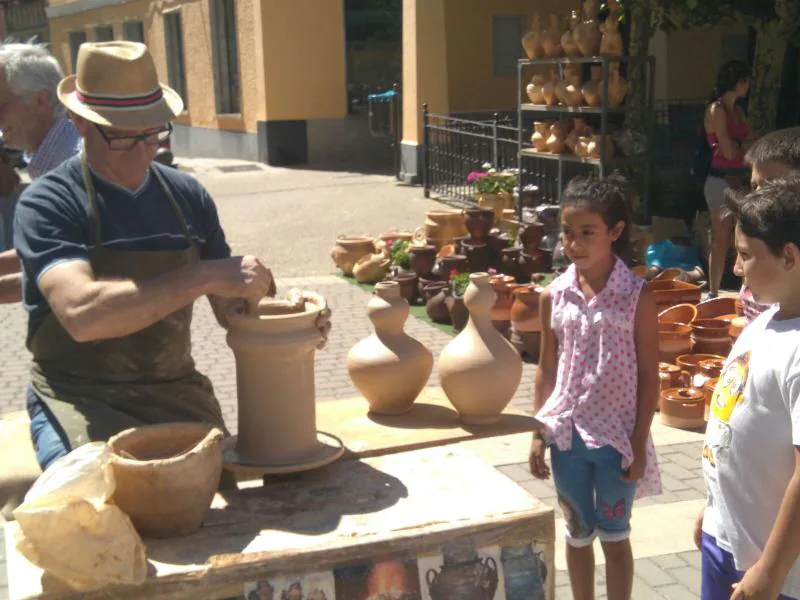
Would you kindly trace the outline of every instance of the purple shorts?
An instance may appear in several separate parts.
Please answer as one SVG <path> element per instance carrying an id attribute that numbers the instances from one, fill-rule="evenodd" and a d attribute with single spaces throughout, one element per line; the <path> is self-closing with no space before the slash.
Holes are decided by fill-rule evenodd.
<path id="1" fill-rule="evenodd" d="M 719 547 L 715 538 L 703 532 L 701 548 L 702 559 L 701 592 L 701 600 L 730 600 L 733 585 L 741 580 L 744 574 L 735 568 L 733 555 Z M 796 600 L 784 595 L 780 595 L 778 600 Z"/>

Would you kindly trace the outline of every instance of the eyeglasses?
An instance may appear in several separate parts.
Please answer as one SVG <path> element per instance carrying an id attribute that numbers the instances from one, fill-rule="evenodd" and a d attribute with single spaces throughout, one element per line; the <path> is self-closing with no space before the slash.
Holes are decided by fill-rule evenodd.
<path id="1" fill-rule="evenodd" d="M 96 124 L 94 125 L 108 145 L 111 150 L 120 151 L 127 151 L 133 149 L 140 141 L 149 146 L 156 146 L 165 141 L 170 137 L 173 131 L 173 126 L 169 122 L 165 128 L 138 135 L 124 136 L 111 136 L 100 126 Z"/>

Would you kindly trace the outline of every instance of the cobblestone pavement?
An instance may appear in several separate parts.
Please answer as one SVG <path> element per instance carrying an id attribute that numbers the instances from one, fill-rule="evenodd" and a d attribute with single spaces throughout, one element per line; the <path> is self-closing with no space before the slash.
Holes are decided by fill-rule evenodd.
<path id="1" fill-rule="evenodd" d="M 345 368 L 346 355 L 354 343 L 371 332 L 365 309 L 369 294 L 336 275 L 327 253 L 337 233 L 377 233 L 394 228 L 415 228 L 421 224 L 426 210 L 442 205 L 422 198 L 421 189 L 397 185 L 388 177 L 264 168 L 248 172 L 222 173 L 209 162 L 198 162 L 194 170 L 216 200 L 222 222 L 234 252 L 254 254 L 263 258 L 278 278 L 279 294 L 295 286 L 323 293 L 332 308 L 334 326 L 327 348 L 316 354 L 316 380 L 318 401 L 331 401 L 356 395 Z M 664 523 L 669 523 L 671 511 L 685 513 L 687 503 L 695 505 L 704 494 L 699 468 L 700 442 L 659 444 L 665 494 L 639 502 L 634 513 L 643 515 L 642 524 L 634 523 L 634 555 L 637 560 L 634 596 L 637 600 L 698 598 L 700 577 L 698 552 L 691 552 L 691 543 L 667 544 L 664 550 L 650 539 L 637 543 L 636 532 L 648 533 L 652 537 L 663 536 Z M 194 354 L 199 369 L 209 375 L 215 387 L 230 429 L 236 431 L 235 375 L 233 357 L 206 301 L 196 303 L 193 331 Z M 22 409 L 29 357 L 24 347 L 26 320 L 20 306 L 0 306 L 0 415 Z M 538 498 L 557 508 L 552 484 L 534 481 L 526 467 L 524 446 L 506 459 L 492 463 Z M 437 356 L 451 336 L 411 316 L 405 330 L 426 345 Z M 522 383 L 512 404 L 530 413 L 535 365 L 525 365 Z M 557 559 L 557 599 L 571 598 L 560 547 Z M 6 599 L 5 551 L 0 530 L 0 600 Z M 602 560 L 598 553 L 598 599 L 605 596 Z M 438 385 L 435 367 L 429 385 Z M 673 532 L 690 538 L 690 531 Z"/>

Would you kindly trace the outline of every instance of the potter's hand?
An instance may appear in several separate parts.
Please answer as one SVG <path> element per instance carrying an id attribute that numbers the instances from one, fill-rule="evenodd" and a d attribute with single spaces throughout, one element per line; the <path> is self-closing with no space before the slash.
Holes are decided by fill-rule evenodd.
<path id="1" fill-rule="evenodd" d="M 20 178 L 15 168 L 9 165 L 0 163 L 0 196 L 11 196 L 18 188 L 21 182 Z"/>
<path id="2" fill-rule="evenodd" d="M 326 346 L 332 326 L 331 320 L 332 312 L 327 303 L 326 299 L 318 293 L 309 291 L 304 291 L 294 288 L 289 291 L 287 296 L 290 303 L 297 305 L 307 302 L 319 306 L 321 310 L 315 323 L 320 333 L 321 337 L 320 341 L 317 345 L 317 349 L 321 350 Z"/>
<path id="3" fill-rule="evenodd" d="M 255 309 L 261 299 L 275 293 L 275 283 L 271 272 L 255 256 L 239 256 L 210 262 L 210 268 L 213 269 L 211 285 L 213 294 L 219 296 L 227 298 L 240 298 L 246 301 L 248 311 Z"/>

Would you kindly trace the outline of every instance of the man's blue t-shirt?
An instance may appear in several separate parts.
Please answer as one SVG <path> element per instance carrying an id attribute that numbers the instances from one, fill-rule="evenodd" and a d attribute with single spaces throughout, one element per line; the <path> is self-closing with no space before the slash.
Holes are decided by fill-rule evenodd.
<path id="1" fill-rule="evenodd" d="M 38 281 L 47 270 L 62 262 L 74 260 L 89 260 L 89 251 L 94 245 L 94 218 L 83 181 L 80 157 L 75 156 L 32 183 L 22 194 L 15 212 L 14 245 L 21 259 L 23 280 L 23 306 L 29 313 L 28 341 L 51 311 L 38 286 Z M 187 248 L 187 241 L 179 219 L 156 177 L 150 172 L 139 190 L 131 191 L 92 173 L 102 228 L 102 247 L 124 250 L 178 250 Z M 153 168 L 159 172 L 172 192 L 200 252 L 201 259 L 208 260 L 227 258 L 231 253 L 219 222 L 215 204 L 201 184 L 192 177 L 175 169 L 154 163 Z"/>

